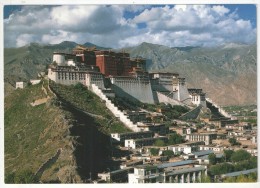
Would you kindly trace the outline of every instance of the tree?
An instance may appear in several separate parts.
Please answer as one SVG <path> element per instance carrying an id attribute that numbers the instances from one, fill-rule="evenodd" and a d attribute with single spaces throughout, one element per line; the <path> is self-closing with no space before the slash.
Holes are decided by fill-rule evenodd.
<path id="1" fill-rule="evenodd" d="M 150 151 L 151 155 L 156 156 L 159 154 L 159 149 L 157 148 L 150 148 Z"/>
<path id="2" fill-rule="evenodd" d="M 174 157 L 174 152 L 171 150 L 166 150 L 162 152 L 162 155 L 165 156 L 169 157 L 170 159 L 173 155 Z"/>
<path id="3" fill-rule="evenodd" d="M 228 162 L 232 161 L 231 160 L 231 157 L 234 152 L 233 150 L 224 150 L 225 161 Z"/>
<path id="4" fill-rule="evenodd" d="M 165 142 L 163 140 L 159 139 L 157 140 L 156 140 L 154 145 L 160 147 L 165 146 Z"/>
<path id="5" fill-rule="evenodd" d="M 256 168 L 257 166 L 257 157 L 252 157 L 248 160 L 245 160 L 238 162 L 234 165 L 234 170 L 236 171 L 240 171 L 250 169 Z"/>
<path id="6" fill-rule="evenodd" d="M 228 177 L 222 182 L 227 183 L 232 183 L 236 182 L 236 178 L 234 177 Z"/>
<path id="7" fill-rule="evenodd" d="M 235 183 L 240 182 L 256 182 L 257 180 L 257 174 L 255 173 L 251 173 L 248 175 L 242 175 L 242 174 L 237 177 L 229 177 L 224 180 L 224 183 L 228 183 L 237 182 Z"/>
<path id="8" fill-rule="evenodd" d="M 238 142 L 237 141 L 235 138 L 229 138 L 229 143 L 232 145 L 230 146 L 238 145 L 242 145 Z"/>
<path id="9" fill-rule="evenodd" d="M 216 163 L 216 155 L 214 153 L 210 153 L 208 157 L 209 161 L 209 162 L 211 165 L 215 165 Z"/>
<path id="10" fill-rule="evenodd" d="M 232 162 L 238 162 L 246 160 L 249 160 L 251 158 L 251 154 L 246 151 L 242 149 L 241 149 L 237 151 L 232 154 L 231 159 Z"/>
<path id="11" fill-rule="evenodd" d="M 211 166 L 209 170 L 212 175 L 216 175 L 225 174 L 231 172 L 235 171 L 234 170 L 234 166 L 232 164 L 226 163 L 221 163 L 219 164 L 218 164 Z"/>
<path id="12" fill-rule="evenodd" d="M 211 180 L 209 176 L 207 175 L 202 175 L 201 178 L 201 183 L 211 183 Z"/>
<path id="13" fill-rule="evenodd" d="M 250 182 L 256 182 L 257 180 L 257 173 L 250 173 L 248 176 Z"/>
<path id="14" fill-rule="evenodd" d="M 239 175 L 236 179 L 236 182 L 254 182 L 258 179 L 254 179 L 254 177 L 253 176 L 241 175 L 243 174 Z"/>
<path id="15" fill-rule="evenodd" d="M 168 142 L 169 145 L 179 144 L 184 142 L 184 141 L 183 137 L 179 134 L 175 133 L 171 134 L 170 134 Z"/>

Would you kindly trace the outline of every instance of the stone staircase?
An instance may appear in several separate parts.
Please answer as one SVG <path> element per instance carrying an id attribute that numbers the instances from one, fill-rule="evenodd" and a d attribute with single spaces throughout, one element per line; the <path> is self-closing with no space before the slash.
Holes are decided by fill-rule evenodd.
<path id="1" fill-rule="evenodd" d="M 102 90 L 98 88 L 99 87 L 94 84 L 91 85 L 91 90 L 101 99 L 105 102 L 106 106 L 114 115 L 117 118 L 127 127 L 131 130 L 135 132 L 139 132 L 140 130 L 140 128 L 138 128 L 137 124 L 135 124 L 121 111 L 113 104 L 111 100 L 108 99 L 106 95 L 102 92 Z"/>

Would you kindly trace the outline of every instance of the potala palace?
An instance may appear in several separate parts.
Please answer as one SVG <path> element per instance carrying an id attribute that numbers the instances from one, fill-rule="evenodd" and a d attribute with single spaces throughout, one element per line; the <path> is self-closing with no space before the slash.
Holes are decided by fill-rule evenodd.
<path id="1" fill-rule="evenodd" d="M 179 77 L 179 73 L 161 72 L 147 72 L 146 67 L 146 60 L 142 58 L 130 58 L 129 53 L 123 52 L 114 52 L 110 50 L 97 50 L 94 48 L 87 48 L 79 45 L 73 50 L 72 54 L 57 52 L 53 52 L 53 63 L 49 66 L 48 73 L 48 78 L 58 83 L 67 85 L 74 84 L 79 82 L 86 86 L 91 90 L 93 90 L 93 85 L 97 86 L 106 96 L 119 96 L 130 99 L 152 104 L 159 103 L 165 103 L 174 105 L 197 106 L 206 106 L 205 94 L 201 89 L 187 88 L 185 81 L 185 78 Z"/>

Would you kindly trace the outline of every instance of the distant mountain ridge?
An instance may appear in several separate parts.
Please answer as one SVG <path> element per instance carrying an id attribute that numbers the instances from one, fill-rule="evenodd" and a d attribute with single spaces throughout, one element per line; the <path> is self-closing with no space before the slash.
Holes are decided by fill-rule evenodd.
<path id="1" fill-rule="evenodd" d="M 178 72 L 180 76 L 185 77 L 189 87 L 193 87 L 202 88 L 207 93 L 207 97 L 209 97 L 221 105 L 231 105 L 256 104 L 257 94 L 257 67 L 256 44 L 249 45 L 243 44 L 236 44 L 232 43 L 223 45 L 216 47 L 169 47 L 161 45 L 147 43 L 143 43 L 135 47 L 125 48 L 125 51 L 129 52 L 131 56 L 141 56 L 147 59 L 149 71 L 154 71 L 161 70 L 171 72 Z"/>
<path id="2" fill-rule="evenodd" d="M 123 48 L 124 51 L 129 52 L 132 58 L 139 56 L 147 59 L 147 67 L 149 71 L 157 71 L 159 70 L 171 72 L 178 72 L 181 76 L 186 78 L 189 87 L 194 87 L 201 88 L 206 92 L 208 96 L 221 105 L 231 105 L 256 104 L 257 94 L 257 89 L 256 82 L 257 78 L 256 63 L 256 44 L 251 45 L 230 43 L 217 47 L 205 48 L 207 47 L 194 47 L 190 46 L 184 47 L 171 47 L 143 42 L 142 44 L 133 47 Z M 16 81 L 36 78 L 38 72 L 45 70 L 47 65 L 51 63 L 52 59 L 52 54 L 55 50 L 70 53 L 77 43 L 69 41 L 65 41 L 58 44 L 50 45 L 46 45 L 34 43 L 20 48 L 4 48 L 4 67 L 5 95 L 12 89 Z M 106 50 L 111 48 L 104 48 L 88 42 L 82 44 L 87 47 L 91 47 L 95 46 L 97 49 Z M 113 49 L 116 50 L 121 50 L 123 49 Z"/>

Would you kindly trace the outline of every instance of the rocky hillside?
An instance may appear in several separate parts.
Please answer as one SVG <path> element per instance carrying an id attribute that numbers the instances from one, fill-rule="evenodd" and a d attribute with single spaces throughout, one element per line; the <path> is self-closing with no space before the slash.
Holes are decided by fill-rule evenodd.
<path id="1" fill-rule="evenodd" d="M 133 57 L 140 56 L 148 59 L 147 66 L 149 71 L 170 71 L 177 72 L 182 76 L 186 78 L 189 87 L 195 87 L 204 89 L 208 96 L 221 105 L 235 105 L 256 104 L 257 88 L 256 83 L 257 77 L 256 64 L 257 60 L 256 53 L 256 45 L 234 44 L 233 43 L 213 48 L 193 47 L 178 47 L 172 48 L 165 46 L 146 43 L 142 43 L 141 45 L 123 49 L 128 52 Z M 42 45 L 34 43 L 20 48 L 9 48 L 4 50 L 4 70 L 5 96 L 12 91 L 15 85 L 15 81 L 36 78 L 38 72 L 46 70 L 46 66 L 51 63 L 52 57 L 52 52 L 57 51 L 69 52 L 78 44 L 66 41 L 56 45 Z M 83 44 L 88 47 L 96 45 L 89 43 Z M 99 49 L 105 49 L 101 47 L 95 46 Z"/>
<path id="2" fill-rule="evenodd" d="M 158 70 L 172 72 L 170 71 L 177 72 L 182 76 L 186 78 L 189 87 L 194 87 L 201 88 L 206 92 L 208 96 L 221 105 L 233 105 L 256 104 L 257 94 L 257 69 L 256 45 L 234 44 L 229 44 L 214 48 L 192 47 L 172 48 L 160 45 L 146 43 L 142 43 L 141 45 L 134 47 L 124 49 L 130 53 L 132 57 L 140 56 L 148 59 L 148 71 L 156 71 Z"/>

